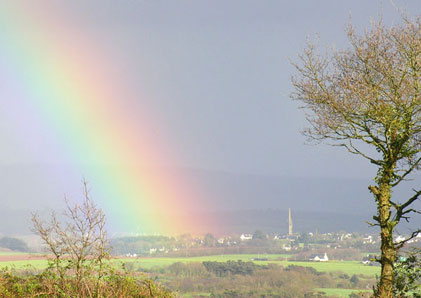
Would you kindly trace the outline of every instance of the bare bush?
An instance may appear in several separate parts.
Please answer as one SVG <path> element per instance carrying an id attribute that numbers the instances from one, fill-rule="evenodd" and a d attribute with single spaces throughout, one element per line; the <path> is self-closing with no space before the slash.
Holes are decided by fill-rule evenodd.
<path id="1" fill-rule="evenodd" d="M 97 293 L 99 290 L 99 284 L 104 275 L 104 262 L 109 256 L 109 248 L 107 234 L 105 227 L 106 222 L 104 213 L 92 200 L 89 195 L 88 183 L 83 179 L 83 201 L 80 205 L 76 204 L 72 205 L 65 197 L 66 208 L 63 214 L 63 221 L 59 220 L 56 213 L 53 210 L 48 221 L 42 221 L 37 213 L 32 213 L 33 232 L 41 237 L 51 257 L 49 269 L 54 270 L 58 275 L 61 287 L 65 289 L 67 280 L 71 275 L 75 280 L 77 288 L 88 285 L 84 279 L 96 277 L 96 289 L 91 289 Z"/>

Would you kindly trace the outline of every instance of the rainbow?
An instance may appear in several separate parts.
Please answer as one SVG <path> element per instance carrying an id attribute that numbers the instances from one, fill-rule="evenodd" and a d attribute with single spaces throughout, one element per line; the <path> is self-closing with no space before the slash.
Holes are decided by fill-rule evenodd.
<path id="1" fill-rule="evenodd" d="M 177 160 L 171 151 L 171 143 L 155 119 L 153 111 L 149 107 L 139 104 L 138 99 L 148 95 L 135 93 L 124 81 L 112 56 L 95 43 L 95 37 L 74 29 L 39 1 L 30 1 L 20 5 L 18 1 L 4 1 L 0 6 L 0 19 L 1 31 L 0 42 L 2 73 L 19 88 L 19 103 L 30 106 L 42 123 L 60 145 L 66 157 L 70 159 L 81 175 L 89 173 L 86 178 L 99 196 L 95 201 L 122 227 L 144 233 L 175 234 L 183 232 L 198 233 L 201 228 L 201 219 L 186 213 L 196 207 L 207 209 L 197 190 L 183 175 L 155 166 L 169 164 Z M 119 167 L 119 171 L 112 171 L 113 167 Z"/>

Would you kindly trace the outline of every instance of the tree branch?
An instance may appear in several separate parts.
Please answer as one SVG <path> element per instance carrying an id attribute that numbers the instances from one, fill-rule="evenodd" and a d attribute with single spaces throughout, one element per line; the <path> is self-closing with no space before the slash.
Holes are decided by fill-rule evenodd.
<path id="1" fill-rule="evenodd" d="M 411 236 L 410 236 L 407 238 L 403 240 L 396 243 L 394 243 L 395 248 L 398 249 L 402 248 L 406 243 L 416 237 L 421 233 L 421 229 L 419 229 L 417 230 L 413 232 L 412 232 Z"/>
<path id="2" fill-rule="evenodd" d="M 397 185 L 404 180 L 406 176 L 412 172 L 420 163 L 421 161 L 421 157 L 419 157 L 416 161 L 416 162 L 412 164 L 412 165 L 404 174 L 400 175 L 397 181 L 391 184 L 392 186 L 393 187 Z"/>

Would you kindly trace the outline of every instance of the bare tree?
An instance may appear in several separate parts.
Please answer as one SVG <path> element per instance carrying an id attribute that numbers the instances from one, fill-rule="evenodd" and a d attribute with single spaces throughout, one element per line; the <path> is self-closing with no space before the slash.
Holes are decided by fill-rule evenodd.
<path id="1" fill-rule="evenodd" d="M 97 281 L 95 289 L 99 297 L 99 283 L 104 273 L 104 261 L 109 255 L 108 239 L 105 227 L 105 215 L 101 209 L 96 206 L 90 197 L 87 182 L 83 180 L 83 203 L 71 205 L 65 197 L 66 208 L 63 214 L 63 221 L 59 220 L 55 212 L 51 213 L 49 221 L 42 221 L 36 213 L 32 214 L 33 231 L 40 236 L 52 256 L 51 261 L 52 268 L 56 270 L 60 278 L 61 283 L 64 289 L 68 274 L 74 275 L 76 280 L 76 286 L 81 287 L 85 278 L 92 278 L 92 274 L 96 274 Z"/>
<path id="2" fill-rule="evenodd" d="M 332 145 L 344 147 L 351 153 L 361 156 L 376 166 L 378 170 L 374 180 L 376 184 L 368 186 L 377 204 L 377 212 L 371 224 L 380 227 L 381 243 L 381 276 L 375 295 L 379 297 L 391 297 L 394 283 L 394 264 L 397 252 L 403 245 L 420 233 L 420 229 L 416 230 L 407 238 L 396 243 L 393 239 L 393 234 L 398 223 L 402 220 L 408 221 L 410 214 L 419 213 L 413 206 L 421 194 L 421 190 L 414 190 L 413 196 L 401 202 L 392 199 L 393 188 L 405 181 L 411 173 L 419 169 L 421 158 L 421 77 L 421 17 L 414 20 L 405 18 L 403 24 L 388 28 L 381 22 L 375 23 L 362 34 L 357 34 L 350 24 L 347 34 L 351 47 L 343 50 L 333 50 L 321 55 L 314 44 L 309 43 L 300 57 L 300 63 L 294 65 L 299 73 L 292 80 L 295 90 L 291 97 L 302 102 L 310 127 L 304 132 L 311 140 L 324 141 Z"/>

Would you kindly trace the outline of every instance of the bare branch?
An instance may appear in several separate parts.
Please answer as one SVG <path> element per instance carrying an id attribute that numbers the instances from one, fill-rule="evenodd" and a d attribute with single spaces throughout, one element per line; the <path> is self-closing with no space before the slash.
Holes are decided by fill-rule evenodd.
<path id="1" fill-rule="evenodd" d="M 419 157 L 402 175 L 396 175 L 399 177 L 397 181 L 391 184 L 393 188 L 395 186 L 396 186 L 406 178 L 406 176 L 413 172 L 413 170 L 417 168 L 421 162 L 421 157 Z"/>
<path id="2" fill-rule="evenodd" d="M 421 229 L 419 229 L 411 233 L 411 235 L 405 239 L 396 243 L 394 243 L 394 244 L 396 248 L 396 249 L 400 249 L 401 248 L 409 241 L 413 239 L 419 235 L 417 234 L 420 234 L 421 233 Z"/>

